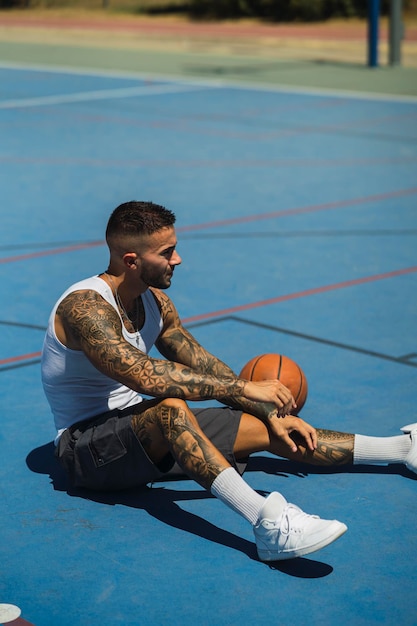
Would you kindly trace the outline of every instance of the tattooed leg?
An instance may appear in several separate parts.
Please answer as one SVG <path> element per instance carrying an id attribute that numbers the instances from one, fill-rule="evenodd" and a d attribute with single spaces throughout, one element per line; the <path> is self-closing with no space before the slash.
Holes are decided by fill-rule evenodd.
<path id="1" fill-rule="evenodd" d="M 292 437 L 299 447 L 299 451 L 293 456 L 299 461 L 315 465 L 328 466 L 352 464 L 353 460 L 354 434 L 321 429 L 317 429 L 317 434 L 318 440 L 316 450 L 311 451 L 301 446 L 301 441 L 298 441 L 296 436 Z"/>
<path id="2" fill-rule="evenodd" d="M 139 415 L 133 417 L 132 426 L 149 457 L 155 462 L 159 462 L 169 450 L 184 472 L 202 486 L 209 490 L 214 479 L 225 469 L 231 467 L 229 463 L 202 432 L 194 416 L 185 403 L 179 399 L 167 399 Z"/>
<path id="3" fill-rule="evenodd" d="M 298 451 L 293 454 L 281 440 L 272 436 L 266 425 L 258 419 L 244 412 L 241 419 L 234 447 L 234 452 L 237 459 L 246 457 L 256 452 L 268 451 L 278 456 L 292 460 L 317 465 L 326 466 L 349 464 L 353 464 L 353 457 L 354 435 L 330 430 L 317 429 L 318 442 L 317 449 L 313 451 L 308 450 L 303 443 L 302 439 L 297 437 L 295 433 L 291 435 L 298 447 Z"/>

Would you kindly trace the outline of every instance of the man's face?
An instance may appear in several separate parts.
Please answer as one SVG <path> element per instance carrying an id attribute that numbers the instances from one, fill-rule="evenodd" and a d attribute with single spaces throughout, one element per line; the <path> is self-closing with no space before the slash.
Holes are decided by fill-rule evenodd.
<path id="1" fill-rule="evenodd" d="M 140 271 L 142 281 L 148 286 L 163 289 L 169 288 L 173 274 L 175 266 L 181 264 L 181 258 L 176 251 L 177 241 L 174 227 L 168 227 L 149 235 L 143 237 L 141 250 L 137 255 L 137 264 Z"/>

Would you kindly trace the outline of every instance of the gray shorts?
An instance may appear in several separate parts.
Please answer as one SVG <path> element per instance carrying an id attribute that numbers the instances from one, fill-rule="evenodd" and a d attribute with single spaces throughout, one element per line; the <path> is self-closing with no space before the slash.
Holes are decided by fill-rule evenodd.
<path id="1" fill-rule="evenodd" d="M 142 486 L 155 481 L 185 476 L 170 453 L 157 465 L 150 460 L 136 436 L 131 426 L 132 416 L 140 413 L 156 403 L 152 400 L 142 402 L 124 411 L 113 411 L 73 425 L 62 434 L 56 449 L 56 455 L 66 471 L 74 486 L 103 491 L 119 490 Z M 192 410 L 202 430 L 233 467 L 242 474 L 246 466 L 246 459 L 236 461 L 233 451 L 242 412 L 227 407 L 193 408 Z"/>

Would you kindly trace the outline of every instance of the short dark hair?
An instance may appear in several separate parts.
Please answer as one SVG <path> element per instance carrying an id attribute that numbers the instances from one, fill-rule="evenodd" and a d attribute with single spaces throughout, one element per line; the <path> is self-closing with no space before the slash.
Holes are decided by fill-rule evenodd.
<path id="1" fill-rule="evenodd" d="M 106 231 L 106 240 L 127 236 L 150 235 L 164 228 L 171 227 L 174 225 L 176 218 L 173 212 L 160 205 L 154 204 L 153 202 L 137 201 L 131 201 L 119 205 L 112 213 L 108 221 Z"/>

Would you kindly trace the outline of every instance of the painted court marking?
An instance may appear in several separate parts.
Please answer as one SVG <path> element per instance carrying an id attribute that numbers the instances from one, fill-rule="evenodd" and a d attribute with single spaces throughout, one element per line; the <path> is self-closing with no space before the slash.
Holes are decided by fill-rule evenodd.
<path id="1" fill-rule="evenodd" d="M 177 227 L 176 230 L 178 233 L 187 232 L 230 225 L 277 218 L 286 216 L 340 208 L 367 203 L 387 200 L 392 198 L 412 195 L 417 193 L 417 187 L 413 188 L 405 189 L 385 193 L 315 205 L 290 209 L 286 209 L 260 214 L 256 214 L 192 225 Z M 0 258 L 0 264 L 15 262 L 57 254 L 69 252 L 100 246 L 105 244 L 105 240 L 99 240 L 78 244 L 45 250 L 8 257 Z"/>
<path id="2" fill-rule="evenodd" d="M 0 606 L 0 623 L 5 624 L 15 620 L 21 615 L 21 609 L 15 605 L 11 604 L 3 603 Z"/>
<path id="3" fill-rule="evenodd" d="M 305 290 L 291 294 L 288 294 L 259 301 L 201 314 L 181 319 L 184 324 L 230 315 L 234 313 L 245 311 L 270 305 L 318 294 L 368 283 L 391 278 L 417 272 L 417 266 L 411 267 L 393 271 L 350 280 Z M 41 356 L 41 352 L 27 354 L 0 360 L 0 366 L 8 365 L 22 361 L 36 359 Z"/>
<path id="4" fill-rule="evenodd" d="M 81 68 L 63 65 L 59 66 L 13 62 L 0 62 L 0 68 L 21 71 L 30 71 L 80 75 L 100 76 L 118 79 L 129 78 L 148 80 L 162 80 L 166 82 L 188 84 L 203 86 L 207 88 L 218 88 L 243 89 L 255 91 L 265 91 L 273 93 L 281 93 L 303 95 L 317 97 L 328 97 L 372 101 L 382 101 L 402 103 L 417 103 L 417 96 L 358 91 L 352 90 L 337 90 L 329 88 L 317 88 L 283 84 L 277 85 L 261 82 L 248 83 L 244 81 L 221 79 L 203 79 L 196 77 L 186 77 L 181 75 L 153 74 L 123 70 L 115 70 L 111 71 L 98 68 Z"/>
<path id="5" fill-rule="evenodd" d="M 209 313 L 193 316 L 183 319 L 183 323 L 189 323 L 232 314 L 278 303 L 319 294 L 377 281 L 417 272 L 417 266 L 411 267 L 345 281 L 340 282 L 301 291 L 290 294 L 279 296 L 255 302 L 228 308 Z"/>
<path id="6" fill-rule="evenodd" d="M 316 205 L 291 209 L 279 210 L 272 212 L 209 222 L 208 223 L 186 226 L 176 230 L 186 232 L 208 228 L 269 219 L 286 216 L 339 208 L 371 202 L 381 201 L 396 197 L 412 195 L 417 193 L 417 187 L 413 188 L 362 197 L 338 201 Z"/>
<path id="7" fill-rule="evenodd" d="M 101 100 L 129 98 L 127 97 L 148 96 L 159 95 L 169 93 L 180 93 L 198 90 L 203 88 L 201 86 L 185 85 L 165 84 L 163 85 L 148 85 L 126 88 L 98 90 L 93 91 L 79 92 L 71 94 L 62 94 L 10 100 L 6 100 L 0 103 L 0 109 L 13 109 L 66 104 L 78 102 L 87 102 Z"/>

